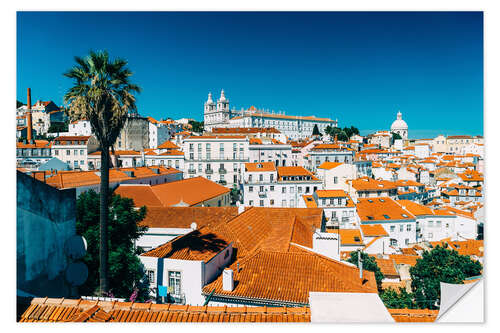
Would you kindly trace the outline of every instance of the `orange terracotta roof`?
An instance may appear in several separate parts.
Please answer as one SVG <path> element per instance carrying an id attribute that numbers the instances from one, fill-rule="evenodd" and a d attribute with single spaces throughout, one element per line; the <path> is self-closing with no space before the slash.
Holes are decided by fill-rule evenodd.
<path id="1" fill-rule="evenodd" d="M 128 302 L 94 301 L 75 299 L 34 298 L 31 304 L 21 316 L 20 322 L 146 322 L 311 322 L 310 307 L 255 307 L 199 306 L 171 304 L 138 303 Z"/>
<path id="2" fill-rule="evenodd" d="M 263 143 L 261 139 L 259 138 L 250 138 L 249 140 L 249 144 L 252 145 L 262 145 Z"/>
<path id="3" fill-rule="evenodd" d="M 317 204 L 315 200 L 314 199 L 313 195 L 302 195 L 302 196 L 307 208 L 317 208 Z"/>
<path id="4" fill-rule="evenodd" d="M 343 245 L 364 245 L 360 230 L 358 229 L 327 229 L 328 234 L 329 233 L 335 233 L 340 235 L 341 243 Z"/>
<path id="5" fill-rule="evenodd" d="M 375 257 L 375 260 L 380 269 L 382 274 L 387 278 L 399 278 L 399 274 L 396 269 L 394 261 L 391 259 L 387 259 L 379 258 Z"/>
<path id="6" fill-rule="evenodd" d="M 16 148 L 24 149 L 29 148 L 50 148 L 50 142 L 46 140 L 34 140 L 34 144 L 20 142 L 16 142 Z"/>
<path id="7" fill-rule="evenodd" d="M 222 287 L 222 275 L 204 287 L 203 292 L 207 294 L 215 290 L 214 295 L 218 297 L 241 298 L 275 302 L 289 304 L 304 305 L 309 303 L 309 292 L 313 291 L 320 292 L 358 292 L 377 293 L 377 288 L 373 272 L 365 271 L 363 282 L 359 277 L 359 269 L 340 262 L 294 246 L 294 252 L 258 251 L 242 261 L 238 261 L 240 270 L 237 269 L 236 263 L 230 266 L 234 272 L 235 287 L 233 291 L 224 291 Z"/>
<path id="8" fill-rule="evenodd" d="M 92 136 L 59 136 L 54 139 L 54 142 L 65 141 L 85 141 L 85 142 Z"/>
<path id="9" fill-rule="evenodd" d="M 287 166 L 283 167 L 277 167 L 278 174 L 281 181 L 283 177 L 298 176 L 308 176 L 312 177 L 309 179 L 314 180 L 319 180 L 314 175 L 303 167 L 299 166 Z"/>
<path id="10" fill-rule="evenodd" d="M 394 200 L 388 197 L 381 197 L 377 198 L 358 198 L 357 211 L 362 222 L 379 221 L 402 220 L 411 220 L 416 218 L 408 211 L 404 209 Z"/>
<path id="11" fill-rule="evenodd" d="M 404 264 L 412 266 L 415 266 L 417 262 L 417 259 L 421 259 L 421 257 L 417 255 L 396 254 L 395 254 L 390 254 L 389 257 L 390 259 L 394 260 L 395 264 L 399 265 Z"/>
<path id="12" fill-rule="evenodd" d="M 325 169 L 330 170 L 339 166 L 343 164 L 344 163 L 332 162 L 324 162 L 317 168 L 320 169 Z"/>
<path id="13" fill-rule="evenodd" d="M 178 150 L 181 148 L 172 142 L 168 140 L 164 142 L 157 147 L 159 149 L 173 149 Z"/>
<path id="14" fill-rule="evenodd" d="M 177 237 L 166 243 L 144 253 L 140 255 L 146 257 L 166 258 L 184 260 L 202 261 L 207 262 L 231 244 L 224 239 L 223 237 L 209 227 L 206 226 L 199 229 Z"/>
<path id="15" fill-rule="evenodd" d="M 387 309 L 396 322 L 434 322 L 437 317 L 439 310 L 420 309 Z"/>
<path id="16" fill-rule="evenodd" d="M 172 149 L 165 152 L 158 154 L 158 156 L 184 156 L 184 153 L 181 151 L 173 149 Z"/>
<path id="17" fill-rule="evenodd" d="M 343 190 L 317 190 L 316 192 L 318 196 L 318 198 L 323 198 L 342 197 L 348 197 L 348 194 Z"/>
<path id="18" fill-rule="evenodd" d="M 217 222 L 227 222 L 238 215 L 238 207 L 148 207 L 147 209 L 145 218 L 139 224 L 151 228 L 190 228 L 192 223 L 196 223 L 198 228 Z"/>
<path id="19" fill-rule="evenodd" d="M 430 215 L 434 215 L 434 214 L 433 210 L 423 205 L 417 203 L 410 200 L 399 200 L 398 203 L 405 209 L 411 213 L 416 216 Z"/>
<path id="20" fill-rule="evenodd" d="M 358 191 L 374 191 L 389 190 L 396 189 L 397 187 L 394 182 L 387 181 L 381 180 L 375 180 L 371 178 L 367 177 L 360 177 L 362 178 L 354 179 L 351 183 L 352 187 Z"/>
<path id="21" fill-rule="evenodd" d="M 374 225 L 368 224 L 361 224 L 360 227 L 364 236 L 367 237 L 388 236 L 390 235 L 385 231 L 385 230 L 382 225 L 378 224 L 372 224 Z"/>
<path id="22" fill-rule="evenodd" d="M 245 171 L 248 172 L 267 172 L 276 171 L 276 167 L 274 163 L 272 162 L 258 162 L 256 163 L 245 163 Z"/>
<path id="23" fill-rule="evenodd" d="M 193 206 L 230 192 L 230 189 L 202 177 L 195 177 L 187 179 L 156 185 L 132 184 L 121 184 L 115 191 L 116 194 L 133 199 L 136 206 L 159 206 L 168 207 L 183 203 Z"/>

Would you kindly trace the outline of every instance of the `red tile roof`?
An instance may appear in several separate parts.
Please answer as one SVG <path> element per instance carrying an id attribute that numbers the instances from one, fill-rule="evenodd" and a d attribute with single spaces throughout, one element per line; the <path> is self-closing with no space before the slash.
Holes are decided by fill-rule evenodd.
<path id="1" fill-rule="evenodd" d="M 309 292 L 352 292 L 377 293 L 377 288 L 373 272 L 364 271 L 364 280 L 359 279 L 359 270 L 355 267 L 340 262 L 303 249 L 299 247 L 294 246 L 293 252 L 276 252 L 259 250 L 252 255 L 239 262 L 239 273 L 235 263 L 231 267 L 234 272 L 235 287 L 233 291 L 225 291 L 222 287 L 222 275 L 204 287 L 203 291 L 207 294 L 215 290 L 214 295 L 218 297 L 240 298 L 288 304 L 304 305 L 309 303 Z"/>
<path id="2" fill-rule="evenodd" d="M 29 307 L 21 316 L 20 322 L 131 322 L 311 322 L 310 307 L 294 307 L 290 308 L 284 307 L 277 308 L 273 307 L 257 307 L 197 306 L 170 304 L 139 303 L 61 299 L 35 298 Z"/>
<path id="3" fill-rule="evenodd" d="M 411 220 L 416 218 L 408 211 L 404 209 L 394 200 L 388 197 L 379 197 L 377 198 L 358 198 L 357 208 L 358 214 L 362 222 L 379 221 L 402 220 Z"/>
<path id="4" fill-rule="evenodd" d="M 191 178 L 157 185 L 127 184 L 121 184 L 115 191 L 116 194 L 133 199 L 137 207 L 143 205 L 160 207 L 158 206 L 168 207 L 183 203 L 189 206 L 193 206 L 228 193 L 230 189 L 202 177 Z"/>
<path id="5" fill-rule="evenodd" d="M 374 225 L 367 224 L 363 225 L 363 223 L 360 227 L 364 236 L 367 237 L 387 236 L 389 236 L 389 235 L 382 226 L 383 225 L 377 224 L 372 224 Z"/>
<path id="6" fill-rule="evenodd" d="M 418 309 L 388 309 L 390 314 L 394 318 L 396 322 L 434 322 L 440 310 Z"/>
<path id="7" fill-rule="evenodd" d="M 245 171 L 250 172 L 265 172 L 276 171 L 276 167 L 274 163 L 272 162 L 258 162 L 256 163 L 245 163 Z"/>
<path id="8" fill-rule="evenodd" d="M 192 223 L 196 223 L 198 228 L 214 223 L 227 222 L 238 215 L 238 207 L 147 207 L 146 217 L 139 224 L 151 228 L 190 228 Z"/>

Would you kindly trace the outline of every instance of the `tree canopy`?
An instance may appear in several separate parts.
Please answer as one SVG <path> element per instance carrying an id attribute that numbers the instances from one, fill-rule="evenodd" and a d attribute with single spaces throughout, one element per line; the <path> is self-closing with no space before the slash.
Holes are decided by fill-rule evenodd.
<path id="1" fill-rule="evenodd" d="M 108 230 L 109 268 L 110 289 L 108 293 L 115 297 L 129 299 L 136 289 L 137 293 L 137 301 L 144 301 L 149 299 L 149 284 L 141 263 L 137 255 L 139 254 L 134 245 L 134 241 L 147 231 L 147 227 L 137 226 L 139 222 L 145 217 L 146 211 L 145 207 L 135 211 L 132 199 L 122 197 L 113 194 L 109 201 L 110 202 Z M 87 253 L 83 260 L 89 269 L 89 276 L 86 282 L 78 288 L 81 295 L 96 295 L 99 290 L 99 233 L 100 229 L 99 222 L 99 194 L 91 190 L 79 195 L 77 202 L 76 229 L 77 234 L 81 235 L 87 240 Z"/>
<path id="2" fill-rule="evenodd" d="M 392 132 L 392 142 L 396 141 L 394 140 L 402 139 L 402 137 L 400 136 L 401 135 L 395 132 Z"/>
<path id="3" fill-rule="evenodd" d="M 204 123 L 203 121 L 199 122 L 194 120 L 190 120 L 188 123 L 191 125 L 192 129 L 192 131 L 198 133 L 202 133 L 204 130 Z"/>
<path id="4" fill-rule="evenodd" d="M 381 284 L 384 277 L 374 258 L 363 252 L 361 252 L 362 266 L 364 270 L 370 271 L 375 273 L 375 277 L 378 289 L 381 290 Z M 350 257 L 347 261 L 351 263 L 356 265 L 359 269 L 358 262 L 358 251 L 354 251 L 350 253 Z"/>
<path id="5" fill-rule="evenodd" d="M 389 287 L 389 289 L 383 290 L 379 295 L 384 304 L 388 308 L 400 309 L 404 308 L 413 309 L 417 308 L 414 300 L 413 293 L 409 292 L 404 288 L 399 288 L 399 292 Z"/>
<path id="6" fill-rule="evenodd" d="M 312 135 L 315 136 L 320 136 L 321 134 L 318 128 L 317 124 L 315 124 L 313 128 Z"/>
<path id="7" fill-rule="evenodd" d="M 468 256 L 459 255 L 457 251 L 444 248 L 438 245 L 430 251 L 425 251 L 414 267 L 410 267 L 410 273 L 412 280 L 412 289 L 416 303 L 419 308 L 437 309 L 440 299 L 440 282 L 456 284 L 462 284 L 466 278 L 480 275 L 482 270 L 482 265 L 478 262 L 473 260 Z"/>

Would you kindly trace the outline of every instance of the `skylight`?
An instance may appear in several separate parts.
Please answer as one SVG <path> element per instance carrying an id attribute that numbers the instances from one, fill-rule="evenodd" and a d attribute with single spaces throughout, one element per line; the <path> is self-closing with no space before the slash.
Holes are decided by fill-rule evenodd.
<path id="1" fill-rule="evenodd" d="M 385 214 L 384 214 L 383 213 L 384 218 L 389 219 L 391 218 L 387 215 Z"/>

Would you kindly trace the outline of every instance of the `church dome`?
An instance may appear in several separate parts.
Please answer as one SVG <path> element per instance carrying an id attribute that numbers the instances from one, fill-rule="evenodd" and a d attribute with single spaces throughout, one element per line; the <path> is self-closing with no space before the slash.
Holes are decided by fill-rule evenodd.
<path id="1" fill-rule="evenodd" d="M 399 113 L 398 111 L 397 118 L 392 124 L 391 127 L 391 131 L 398 130 L 407 130 L 408 128 L 408 126 L 406 122 L 402 119 L 402 115 L 400 111 Z"/>

